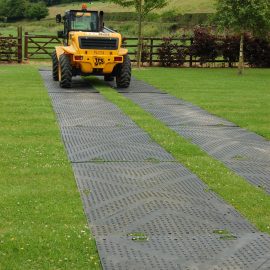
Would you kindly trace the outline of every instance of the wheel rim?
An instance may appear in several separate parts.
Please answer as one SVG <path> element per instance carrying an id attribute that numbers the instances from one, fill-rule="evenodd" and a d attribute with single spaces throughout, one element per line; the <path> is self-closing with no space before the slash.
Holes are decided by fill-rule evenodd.
<path id="1" fill-rule="evenodd" d="M 61 81 L 61 77 L 62 79 L 61 72 L 62 74 L 61 70 L 61 66 L 62 65 L 58 64 L 58 75 L 60 83 Z"/>

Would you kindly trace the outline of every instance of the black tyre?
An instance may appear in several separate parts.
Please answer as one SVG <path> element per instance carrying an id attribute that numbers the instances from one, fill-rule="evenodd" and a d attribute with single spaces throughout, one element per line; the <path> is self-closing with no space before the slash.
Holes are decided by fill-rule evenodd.
<path id="1" fill-rule="evenodd" d="M 66 54 L 62 54 L 59 59 L 60 68 L 59 70 L 59 74 L 60 86 L 63 88 L 71 88 L 72 84 L 72 67 L 70 61 L 69 55 Z"/>
<path id="2" fill-rule="evenodd" d="M 105 75 L 104 77 L 104 81 L 114 81 L 114 77 L 110 75 Z"/>
<path id="3" fill-rule="evenodd" d="M 123 63 L 118 66 L 118 68 L 116 76 L 116 83 L 118 88 L 125 88 L 129 87 L 131 79 L 131 63 L 130 59 L 128 55 L 126 55 L 125 57 L 124 55 L 124 59 Z"/>
<path id="4" fill-rule="evenodd" d="M 52 76 L 54 81 L 59 81 L 59 73 L 58 75 L 59 64 L 56 52 L 55 50 L 52 55 Z"/>

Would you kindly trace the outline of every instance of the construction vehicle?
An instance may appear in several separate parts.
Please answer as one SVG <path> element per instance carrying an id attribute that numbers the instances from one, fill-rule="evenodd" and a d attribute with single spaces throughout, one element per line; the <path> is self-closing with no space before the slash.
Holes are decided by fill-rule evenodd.
<path id="1" fill-rule="evenodd" d="M 121 34 L 118 33 L 104 26 L 103 18 L 104 14 L 103 11 L 88 11 L 86 4 L 83 4 L 81 10 L 72 10 L 66 11 L 63 17 L 59 14 L 55 16 L 58 23 L 64 22 L 64 31 L 58 31 L 58 37 L 63 39 L 63 45 L 55 47 L 55 50 L 52 55 L 52 63 L 53 67 L 52 74 L 54 80 L 59 81 L 61 88 L 68 88 L 72 87 L 72 76 L 87 76 L 91 75 L 104 76 L 104 81 L 113 81 L 116 77 L 116 85 L 120 88 L 125 88 L 129 87 L 131 78 L 131 63 L 128 54 L 128 50 L 122 47 L 123 42 Z"/>

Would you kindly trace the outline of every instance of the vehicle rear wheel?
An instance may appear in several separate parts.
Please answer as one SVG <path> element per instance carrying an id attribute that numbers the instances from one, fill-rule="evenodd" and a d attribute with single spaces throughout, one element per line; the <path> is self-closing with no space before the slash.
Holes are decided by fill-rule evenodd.
<path id="1" fill-rule="evenodd" d="M 125 88 L 129 87 L 131 79 L 131 63 L 130 59 L 128 55 L 126 55 L 125 54 L 123 63 L 118 66 L 118 68 L 116 76 L 116 83 L 118 88 Z"/>
<path id="2" fill-rule="evenodd" d="M 59 59 L 60 68 L 59 69 L 60 77 L 59 75 L 60 85 L 63 88 L 71 88 L 72 82 L 72 67 L 70 61 L 69 55 L 65 54 L 62 54 Z"/>
<path id="3" fill-rule="evenodd" d="M 53 80 L 55 81 L 59 81 L 59 73 L 58 75 L 59 64 L 56 52 L 55 50 L 52 54 L 52 72 Z"/>

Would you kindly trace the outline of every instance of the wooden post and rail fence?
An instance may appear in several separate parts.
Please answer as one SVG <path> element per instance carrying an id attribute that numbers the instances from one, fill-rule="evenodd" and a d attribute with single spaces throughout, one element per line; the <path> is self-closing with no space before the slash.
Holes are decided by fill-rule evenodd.
<path id="1" fill-rule="evenodd" d="M 20 64 L 23 60 L 23 34 L 22 27 L 18 27 L 17 30 L 17 35 L 16 37 L 9 35 L 11 36 L 4 36 L 0 35 L 0 61 L 11 62 L 16 61 Z"/>
<path id="2" fill-rule="evenodd" d="M 62 40 L 57 37 L 58 36 L 46 35 L 38 35 L 30 34 L 27 32 L 25 32 L 24 39 L 24 45 L 25 43 L 24 50 L 24 59 L 26 60 L 37 59 L 41 60 L 42 59 L 50 59 L 52 53 L 56 46 L 62 43 Z"/>
<path id="3" fill-rule="evenodd" d="M 62 42 L 58 37 L 54 36 L 36 35 L 25 32 L 24 39 L 24 56 L 25 60 L 42 59 L 46 59 L 50 58 L 55 46 L 56 46 Z M 161 38 L 143 38 L 143 43 L 147 46 L 148 52 L 148 58 L 146 62 L 151 66 L 155 63 L 161 62 L 158 59 L 158 50 L 161 46 L 160 45 L 163 39 Z M 129 49 L 129 53 L 132 62 L 135 62 L 136 60 L 137 38 L 132 37 L 130 38 L 125 38 L 125 47 Z M 189 55 L 186 61 L 191 66 L 194 61 L 191 54 Z M 182 38 L 180 42 L 186 42 L 192 45 L 192 39 L 187 37 L 184 41 Z M 171 39 L 174 41 L 179 43 L 180 39 Z M 184 47 L 189 47 L 185 45 L 181 45 Z"/>
<path id="4" fill-rule="evenodd" d="M 3 37 L 5 36 L 0 35 L 0 61 L 16 61 L 20 64 L 24 59 L 25 61 L 32 60 L 46 60 L 50 59 L 55 46 L 62 43 L 62 40 L 56 36 L 50 35 L 39 35 L 33 34 L 26 32 L 23 35 L 21 26 L 19 27 L 17 37 L 9 36 Z M 145 62 L 150 66 L 157 64 L 162 64 L 158 56 L 159 56 L 158 50 L 161 46 L 163 39 L 161 38 L 143 38 L 143 43 L 147 48 L 147 58 Z M 136 62 L 136 58 L 137 38 L 130 37 L 132 38 L 125 38 L 125 47 L 129 49 L 129 53 L 132 62 Z M 194 40 L 186 37 L 184 38 L 175 38 L 171 40 L 176 43 L 181 47 L 184 48 L 189 48 Z M 184 60 L 185 66 L 193 67 L 195 65 L 200 62 L 189 52 L 186 56 Z M 208 62 L 213 63 L 222 63 L 224 65 L 228 62 L 224 60 L 214 60 Z"/>

